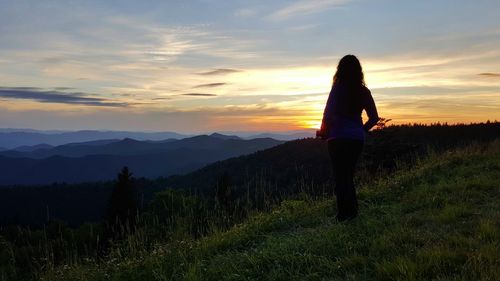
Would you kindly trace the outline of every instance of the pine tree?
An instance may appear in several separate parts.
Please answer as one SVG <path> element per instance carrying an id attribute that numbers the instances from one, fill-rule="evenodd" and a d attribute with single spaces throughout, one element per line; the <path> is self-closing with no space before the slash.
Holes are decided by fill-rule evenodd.
<path id="1" fill-rule="evenodd" d="M 232 203 L 232 198 L 233 196 L 230 184 L 230 178 L 227 172 L 224 172 L 222 176 L 218 179 L 215 189 L 215 194 L 216 200 L 218 204 L 223 210 L 228 211 L 230 210 Z"/>
<path id="2" fill-rule="evenodd" d="M 118 175 L 118 179 L 111 196 L 109 203 L 107 222 L 109 230 L 113 238 L 119 238 L 133 231 L 135 226 L 138 210 L 138 206 L 135 182 L 127 166 L 125 166 Z"/>

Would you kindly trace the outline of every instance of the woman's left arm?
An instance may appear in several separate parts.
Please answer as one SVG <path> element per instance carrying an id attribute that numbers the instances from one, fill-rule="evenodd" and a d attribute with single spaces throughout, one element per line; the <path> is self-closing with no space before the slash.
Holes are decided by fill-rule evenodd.
<path id="1" fill-rule="evenodd" d="M 363 125 L 363 129 L 367 132 L 376 125 L 379 120 L 379 118 L 376 106 L 370 91 L 368 90 L 366 98 L 365 108 L 364 108 L 367 113 L 369 120 Z"/>

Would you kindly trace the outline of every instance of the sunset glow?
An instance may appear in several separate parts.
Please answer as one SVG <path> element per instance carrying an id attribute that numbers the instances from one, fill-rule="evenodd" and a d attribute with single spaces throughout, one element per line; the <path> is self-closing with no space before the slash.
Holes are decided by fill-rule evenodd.
<path id="1" fill-rule="evenodd" d="M 391 123 L 474 122 L 500 119 L 500 22 L 498 18 L 499 2 L 483 1 L 479 4 L 468 1 L 376 1 L 254 1 L 250 2 L 202 1 L 152 1 L 142 5 L 140 1 L 124 1 L 120 7 L 99 1 L 64 2 L 22 1 L 0 1 L 0 123 L 0 127 L 25 127 L 41 129 L 88 129 L 170 130 L 183 132 L 234 131 L 280 131 L 319 127 L 337 62 L 344 54 L 353 53 L 359 57 L 364 67 L 366 82 L 378 104 L 380 116 L 393 119 Z"/>

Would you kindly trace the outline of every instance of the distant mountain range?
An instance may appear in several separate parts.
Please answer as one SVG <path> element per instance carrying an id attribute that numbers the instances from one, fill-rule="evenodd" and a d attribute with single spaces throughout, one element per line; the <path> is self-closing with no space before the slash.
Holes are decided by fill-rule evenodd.
<path id="1" fill-rule="evenodd" d="M 13 149 L 12 150 L 20 152 L 32 152 L 38 150 L 54 148 L 53 147 L 52 145 L 44 144 L 36 144 L 38 145 L 28 146 L 26 145 L 17 147 Z M 8 149 L 3 149 L 6 150 Z"/>
<path id="2" fill-rule="evenodd" d="M 264 138 L 271 138 L 279 140 L 283 140 L 286 141 L 299 139 L 313 137 L 315 136 L 315 129 L 308 129 L 304 130 L 300 130 L 281 132 L 262 132 L 258 133 L 254 132 L 236 132 L 232 131 L 220 132 L 225 135 L 235 135 L 245 139 Z"/>
<path id="3" fill-rule="evenodd" d="M 154 178 L 186 173 L 195 170 L 213 162 L 273 147 L 284 142 L 268 138 L 245 140 L 235 136 L 228 136 L 220 134 L 211 134 L 185 138 L 180 140 L 172 139 L 167 139 L 159 141 L 140 141 L 129 138 L 104 140 L 67 144 L 53 147 L 49 145 L 40 145 L 19 147 L 14 150 L 0 151 L 0 185 L 18 185 L 47 184 L 55 182 L 77 183 L 81 182 L 113 180 L 122 166 L 129 166 L 134 173 L 136 177 Z"/>
<path id="4" fill-rule="evenodd" d="M 4 129 L 0 131 L 0 147 L 11 149 L 22 146 L 32 146 L 41 144 L 45 144 L 55 146 L 70 143 L 91 141 L 107 139 L 115 139 L 132 138 L 138 140 L 161 140 L 173 138 L 176 139 L 180 139 L 190 136 L 171 132 L 139 132 L 117 131 L 105 131 L 89 130 L 68 132 L 38 131 L 34 130 L 20 131 L 13 129 Z"/>
<path id="5" fill-rule="evenodd" d="M 122 131 L 105 131 L 93 130 L 71 131 L 62 131 L 56 130 L 46 131 L 30 129 L 10 129 L 0 128 L 0 151 L 10 149 L 24 151 L 26 146 L 46 145 L 55 146 L 71 143 L 76 143 L 107 140 L 118 140 L 128 138 L 139 140 L 143 140 L 158 141 L 168 139 L 184 139 L 195 135 L 182 134 L 174 132 L 144 132 Z M 275 133 L 269 132 L 225 132 L 213 133 L 226 138 L 256 139 L 254 138 L 270 138 L 286 141 L 314 136 L 314 130 L 301 130 L 299 131 L 292 131 Z"/>

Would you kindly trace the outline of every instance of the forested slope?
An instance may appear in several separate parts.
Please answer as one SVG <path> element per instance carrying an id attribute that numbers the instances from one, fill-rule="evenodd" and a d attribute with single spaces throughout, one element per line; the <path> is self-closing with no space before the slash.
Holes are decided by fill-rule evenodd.
<path id="1" fill-rule="evenodd" d="M 287 200 L 269 213 L 256 213 L 243 223 L 223 232 L 216 232 L 201 239 L 178 239 L 157 247 L 154 251 L 142 254 L 139 250 L 120 255 L 116 252 L 107 262 L 97 264 L 89 263 L 65 268 L 59 267 L 45 275 L 45 280 L 432 280 L 500 280 L 500 187 L 498 181 L 500 177 L 500 141 L 480 144 L 432 155 L 410 167 L 402 168 L 392 175 L 360 188 L 361 216 L 347 223 L 335 223 L 334 218 L 334 200 L 327 198 L 316 200 L 307 199 Z"/>

